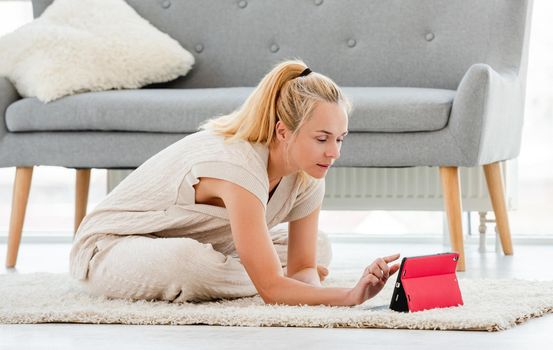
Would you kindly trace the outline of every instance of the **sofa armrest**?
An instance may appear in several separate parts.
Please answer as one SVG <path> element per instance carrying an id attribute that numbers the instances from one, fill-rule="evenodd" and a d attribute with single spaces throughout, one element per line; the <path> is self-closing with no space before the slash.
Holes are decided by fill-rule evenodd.
<path id="1" fill-rule="evenodd" d="M 9 80 L 5 77 L 0 76 L 0 114 L 1 118 L 0 123 L 0 139 L 7 132 L 6 123 L 5 117 L 8 106 L 15 101 L 22 98 L 17 92 L 15 88 Z"/>
<path id="2" fill-rule="evenodd" d="M 524 97 L 522 83 L 515 71 L 498 72 L 487 64 L 477 63 L 470 67 L 460 82 L 453 104 L 448 125 L 448 129 L 460 150 L 465 157 L 466 166 L 472 166 L 486 164 L 497 161 L 515 158 L 519 154 L 522 131 L 524 107 Z"/>

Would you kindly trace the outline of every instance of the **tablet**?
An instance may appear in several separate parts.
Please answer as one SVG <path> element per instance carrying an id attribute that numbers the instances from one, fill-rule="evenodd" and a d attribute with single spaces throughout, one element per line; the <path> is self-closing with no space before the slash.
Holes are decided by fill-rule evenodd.
<path id="1" fill-rule="evenodd" d="M 452 253 L 451 252 L 438 254 L 403 258 L 398 273 L 390 305 L 390 309 L 401 312 L 413 312 L 431 309 L 464 305 L 456 274 L 456 267 L 459 257 L 459 253 Z"/>

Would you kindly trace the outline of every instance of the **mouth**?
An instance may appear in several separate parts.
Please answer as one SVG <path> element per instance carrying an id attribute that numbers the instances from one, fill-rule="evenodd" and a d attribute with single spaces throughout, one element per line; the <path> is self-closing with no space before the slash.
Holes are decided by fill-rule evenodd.
<path id="1" fill-rule="evenodd" d="M 325 168 L 326 169 L 330 167 L 330 164 L 325 164 L 327 165 L 323 164 L 316 164 L 322 168 Z"/>

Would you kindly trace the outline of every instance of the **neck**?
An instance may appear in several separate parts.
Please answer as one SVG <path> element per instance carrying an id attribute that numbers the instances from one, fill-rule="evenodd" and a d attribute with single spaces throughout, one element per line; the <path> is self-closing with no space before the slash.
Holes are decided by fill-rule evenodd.
<path id="1" fill-rule="evenodd" d="M 269 150 L 267 170 L 269 181 L 269 186 L 278 183 L 282 177 L 286 176 L 294 172 L 294 169 L 289 168 L 290 164 L 286 165 L 285 145 L 280 142 L 276 142 L 269 145 Z"/>

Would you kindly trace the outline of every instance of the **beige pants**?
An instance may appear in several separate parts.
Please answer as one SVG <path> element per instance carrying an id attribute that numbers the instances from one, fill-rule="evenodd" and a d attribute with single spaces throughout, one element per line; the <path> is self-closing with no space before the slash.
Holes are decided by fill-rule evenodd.
<path id="1" fill-rule="evenodd" d="M 113 240 L 97 241 L 97 250 L 89 264 L 88 279 L 84 282 L 91 294 L 113 298 L 160 300 L 175 302 L 189 302 L 250 296 L 258 294 L 237 254 L 225 255 L 213 249 L 212 244 L 203 244 L 194 239 L 182 237 L 174 238 L 163 238 L 139 235 L 127 235 Z M 283 268 L 287 266 L 287 229 L 279 229 L 269 232 Z M 317 242 L 317 263 L 327 267 L 332 257 L 330 242 L 326 234 L 319 230 Z"/>

